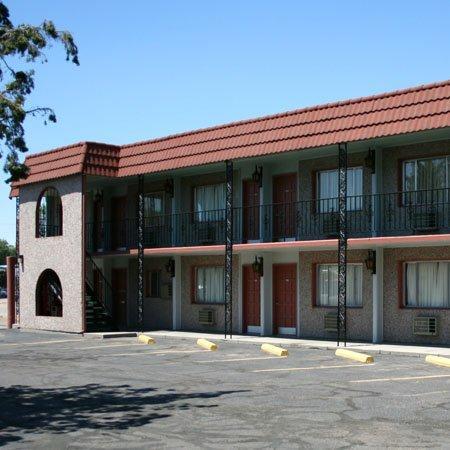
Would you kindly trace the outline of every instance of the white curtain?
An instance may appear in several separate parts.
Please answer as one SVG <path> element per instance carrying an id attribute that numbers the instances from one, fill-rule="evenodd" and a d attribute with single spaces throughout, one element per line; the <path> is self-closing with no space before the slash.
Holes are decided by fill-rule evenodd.
<path id="1" fill-rule="evenodd" d="M 450 307 L 450 300 L 449 296 L 450 288 L 449 286 L 450 278 L 449 274 L 450 270 L 450 263 L 446 262 L 424 262 L 422 263 L 407 263 L 406 268 L 406 305 L 414 307 L 427 307 L 431 308 Z"/>
<path id="2" fill-rule="evenodd" d="M 320 212 L 334 212 L 338 210 L 338 170 L 337 170 L 319 172 L 318 186 L 320 203 Z M 347 194 L 349 198 L 347 200 L 347 209 L 351 211 L 361 209 L 362 201 L 361 197 L 362 193 L 362 168 L 349 168 L 347 171 Z"/>
<path id="3" fill-rule="evenodd" d="M 219 183 L 221 184 L 199 186 L 195 188 L 194 198 L 196 217 L 198 221 L 213 221 L 224 220 L 225 214 L 225 202 L 226 192 L 224 183 Z"/>
<path id="4" fill-rule="evenodd" d="M 318 270 L 319 277 L 318 284 L 319 284 L 318 288 L 319 294 L 317 300 L 317 304 L 320 306 L 337 306 L 338 294 L 338 264 L 328 264 L 326 265 L 319 265 Z M 357 264 L 349 264 L 347 267 L 347 306 L 362 306 L 362 266 Z"/>
<path id="5" fill-rule="evenodd" d="M 224 303 L 224 267 L 197 267 L 197 290 L 196 301 L 199 303 Z"/>

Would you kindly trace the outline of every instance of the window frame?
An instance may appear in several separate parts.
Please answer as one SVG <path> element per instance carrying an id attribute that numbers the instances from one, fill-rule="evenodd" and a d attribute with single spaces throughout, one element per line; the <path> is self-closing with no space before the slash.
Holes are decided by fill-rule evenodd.
<path id="1" fill-rule="evenodd" d="M 156 217 L 161 217 L 165 215 L 165 203 L 166 205 L 165 192 L 163 191 L 153 191 L 149 192 L 145 192 L 144 195 L 144 219 L 150 219 Z M 157 196 L 161 198 L 161 206 L 162 212 L 159 214 L 155 214 L 150 216 L 146 216 L 145 213 L 145 199 L 146 197 L 150 197 L 153 196 Z"/>
<path id="2" fill-rule="evenodd" d="M 150 269 L 146 271 L 145 290 L 145 296 L 146 298 L 155 299 L 159 299 L 163 297 L 161 297 L 162 277 L 162 271 L 158 269 Z M 153 295 L 152 288 L 152 274 L 156 274 L 158 278 L 158 284 L 157 291 L 158 289 L 157 295 Z"/>
<path id="3" fill-rule="evenodd" d="M 224 296 L 223 301 L 219 302 L 207 302 L 199 301 L 197 296 L 198 292 L 197 286 L 198 274 L 198 269 L 203 268 L 223 268 L 223 282 L 225 282 L 225 266 L 222 264 L 200 264 L 192 266 L 191 273 L 191 303 L 198 305 L 216 305 L 220 306 L 225 304 L 225 298 Z"/>
<path id="4" fill-rule="evenodd" d="M 226 181 L 222 181 L 218 182 L 199 184 L 192 187 L 192 216 L 193 222 L 199 223 L 224 222 L 225 218 L 226 203 L 223 208 L 217 208 L 210 210 L 206 210 L 201 211 L 197 210 L 197 189 L 203 188 L 222 185 L 224 188 L 224 192 L 226 196 Z M 206 212 L 217 212 L 217 218 L 209 220 L 200 220 L 199 214 Z"/>
<path id="5" fill-rule="evenodd" d="M 446 186 L 443 188 L 433 188 L 436 189 L 450 189 L 450 176 L 449 171 L 450 167 L 450 155 L 446 154 L 441 154 L 437 155 L 422 157 L 418 157 L 409 159 L 402 160 L 402 173 L 401 182 L 402 192 L 408 192 L 423 191 L 428 189 L 417 189 L 417 181 L 418 179 L 417 174 L 418 162 L 428 160 L 446 159 Z M 408 163 L 415 163 L 414 172 L 414 182 L 415 186 L 413 191 L 407 191 L 405 188 L 405 184 L 406 180 L 405 176 L 406 172 L 405 168 Z"/>
<path id="6" fill-rule="evenodd" d="M 339 265 L 335 262 L 324 261 L 322 262 L 313 263 L 312 280 L 312 304 L 313 308 L 336 309 L 338 305 L 323 305 L 319 304 L 318 300 L 320 296 L 320 285 L 319 268 L 324 265 L 329 266 L 333 265 L 337 266 Z M 364 308 L 364 266 L 363 262 L 360 261 L 350 262 L 346 266 L 362 266 L 361 275 L 361 294 L 362 296 L 360 305 L 347 305 L 347 309 L 360 309 Z"/>
<path id="7" fill-rule="evenodd" d="M 337 168 L 331 168 L 329 169 L 317 170 L 315 173 L 315 200 L 317 204 L 316 208 L 318 213 L 323 214 L 330 214 L 338 212 L 338 208 L 334 209 L 330 207 L 328 211 L 322 211 L 322 209 L 326 209 L 321 204 L 322 201 L 327 200 L 331 200 L 336 199 L 336 205 L 338 202 L 338 197 L 322 198 L 321 197 L 320 180 L 321 174 L 333 172 L 337 172 L 340 170 Z M 350 197 L 355 199 L 360 198 L 360 201 L 354 203 L 358 203 L 358 207 L 348 208 L 347 204 L 347 212 L 358 212 L 363 210 L 364 182 L 364 166 L 358 165 L 354 166 L 347 167 L 347 180 L 348 178 L 348 172 L 351 171 L 361 170 L 361 193 Z"/>
<path id="8" fill-rule="evenodd" d="M 46 238 L 52 238 L 56 237 L 63 236 L 63 210 L 62 197 L 58 189 L 53 186 L 47 186 L 42 189 L 38 197 L 36 205 L 35 218 L 35 236 L 37 239 Z M 40 216 L 41 202 L 47 190 L 54 190 L 56 193 L 59 200 L 59 207 L 57 212 L 58 216 L 59 226 L 59 233 L 52 235 L 42 235 L 40 232 Z"/>
<path id="9" fill-rule="evenodd" d="M 430 306 L 413 306 L 407 305 L 407 275 L 406 268 L 407 264 L 430 263 L 446 263 L 450 264 L 450 259 L 443 259 L 441 260 L 433 258 L 434 259 L 429 259 L 409 260 L 399 261 L 399 268 L 398 272 L 399 280 L 399 305 L 400 309 L 415 310 L 439 311 L 441 310 L 446 311 L 450 311 L 450 306 L 440 306 L 436 307 Z M 450 296 L 450 290 L 449 293 Z"/>

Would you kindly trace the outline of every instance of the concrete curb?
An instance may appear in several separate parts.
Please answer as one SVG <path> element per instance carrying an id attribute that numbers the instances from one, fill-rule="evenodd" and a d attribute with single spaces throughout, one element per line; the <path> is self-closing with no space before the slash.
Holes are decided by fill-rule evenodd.
<path id="1" fill-rule="evenodd" d="M 216 351 L 218 347 L 217 344 L 214 343 L 202 338 L 201 338 L 197 340 L 197 345 L 207 350 L 212 351 Z"/>
<path id="2" fill-rule="evenodd" d="M 370 364 L 374 362 L 374 358 L 370 355 L 350 350 L 341 348 L 335 351 L 335 355 L 341 357 L 363 363 L 368 364 Z"/>
<path id="3" fill-rule="evenodd" d="M 425 359 L 426 362 L 432 364 L 437 365 L 442 367 L 446 367 L 450 368 L 450 358 L 446 358 L 433 355 L 427 355 Z"/>
<path id="4" fill-rule="evenodd" d="M 288 356 L 288 350 L 285 349 L 271 344 L 262 344 L 261 346 L 261 350 L 267 353 L 277 356 Z"/>
<path id="5" fill-rule="evenodd" d="M 151 337 L 147 335 L 143 334 L 140 334 L 138 337 L 138 341 L 141 343 L 145 344 L 149 344 L 150 345 L 155 343 L 155 340 Z"/>

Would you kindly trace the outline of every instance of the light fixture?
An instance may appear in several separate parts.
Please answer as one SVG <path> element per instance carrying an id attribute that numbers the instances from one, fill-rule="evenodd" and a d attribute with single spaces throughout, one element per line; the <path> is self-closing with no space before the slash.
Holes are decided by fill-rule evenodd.
<path id="1" fill-rule="evenodd" d="M 367 156 L 364 159 L 364 166 L 370 169 L 372 174 L 375 173 L 375 150 L 373 149 L 369 149 L 368 152 Z"/>
<path id="2" fill-rule="evenodd" d="M 174 259 L 169 259 L 165 266 L 166 271 L 170 276 L 172 279 L 175 275 L 175 263 Z"/>
<path id="3" fill-rule="evenodd" d="M 367 258 L 365 259 L 365 263 L 367 270 L 369 270 L 373 273 L 371 274 L 376 274 L 376 251 L 372 250 L 370 250 L 369 249 Z"/>
<path id="4" fill-rule="evenodd" d="M 254 172 L 252 174 L 252 180 L 259 185 L 260 189 L 262 186 L 262 170 L 263 170 L 261 166 L 257 166 L 256 164 Z"/>
<path id="5" fill-rule="evenodd" d="M 264 272 L 263 269 L 263 257 L 259 257 L 255 256 L 254 262 L 252 263 L 252 267 L 253 271 L 259 275 L 261 277 L 262 277 Z"/>
<path id="6" fill-rule="evenodd" d="M 103 191 L 99 189 L 96 189 L 94 192 L 94 202 L 97 203 L 102 203 L 103 201 Z"/>
<path id="7" fill-rule="evenodd" d="M 164 186 L 164 190 L 166 194 L 168 194 L 172 199 L 174 195 L 174 186 L 173 179 L 167 179 L 165 182 Z"/>

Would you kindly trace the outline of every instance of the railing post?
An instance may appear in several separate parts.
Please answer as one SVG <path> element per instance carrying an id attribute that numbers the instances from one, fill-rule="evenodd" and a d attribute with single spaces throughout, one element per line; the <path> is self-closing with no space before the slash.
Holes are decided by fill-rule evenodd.
<path id="1" fill-rule="evenodd" d="M 138 308 L 138 324 L 143 332 L 144 320 L 144 245 L 144 175 L 138 175 L 138 215 L 137 226 L 138 270 L 138 300 L 137 304 Z"/>
<path id="2" fill-rule="evenodd" d="M 347 334 L 346 313 L 346 289 L 347 273 L 346 269 L 347 261 L 347 143 L 341 143 L 338 145 L 339 159 L 339 167 L 338 171 L 339 175 L 339 196 L 338 200 L 339 212 L 339 228 L 338 251 L 338 303 L 337 307 L 338 311 L 338 322 L 337 345 L 339 345 L 342 338 L 346 347 Z"/>
<path id="3" fill-rule="evenodd" d="M 226 224 L 225 241 L 225 284 L 224 288 L 225 296 L 225 328 L 224 333 L 226 339 L 227 333 L 231 339 L 232 337 L 232 287 L 233 269 L 232 265 L 233 247 L 233 161 L 226 161 L 226 201 L 225 220 Z"/>

